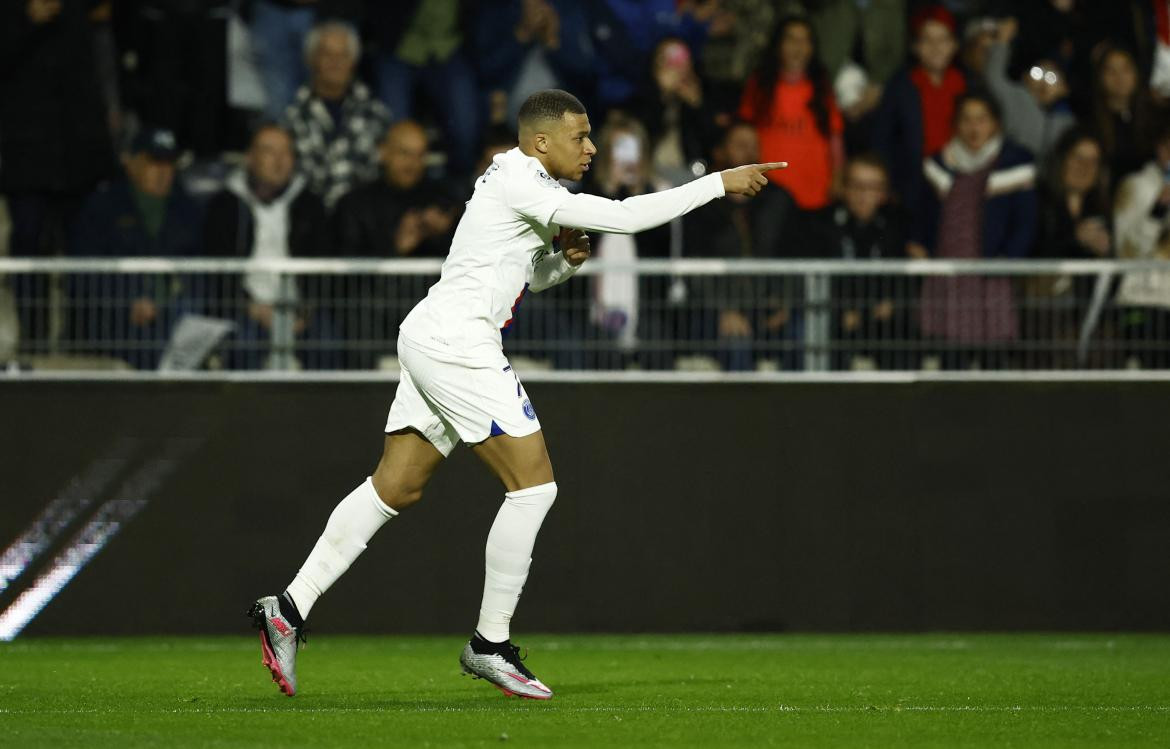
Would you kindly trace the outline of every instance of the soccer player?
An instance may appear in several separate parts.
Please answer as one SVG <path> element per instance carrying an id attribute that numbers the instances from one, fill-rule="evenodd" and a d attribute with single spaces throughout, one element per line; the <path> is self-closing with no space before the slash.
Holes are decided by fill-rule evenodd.
<path id="1" fill-rule="evenodd" d="M 496 157 L 480 178 L 460 220 L 438 281 L 401 324 L 397 347 L 402 371 L 385 429 L 384 452 L 374 472 L 337 505 L 305 563 L 281 595 L 259 598 L 248 612 L 260 631 L 263 662 L 284 694 L 296 693 L 295 657 L 304 622 L 319 597 L 348 569 L 380 527 L 419 499 L 431 475 L 459 441 L 465 442 L 505 486 L 506 495 L 487 537 L 485 585 L 476 630 L 459 658 L 464 672 L 489 681 L 506 694 L 545 700 L 554 694 L 520 661 L 519 648 L 510 643 L 510 623 L 528 574 L 536 535 L 558 491 L 535 409 L 503 353 L 501 339 L 525 291 L 538 292 L 569 279 L 591 254 L 586 230 L 631 234 L 658 226 L 726 194 L 755 195 L 767 182 L 764 172 L 787 166 L 783 162 L 744 166 L 709 175 L 670 190 L 614 201 L 591 195 L 570 193 L 557 180 L 580 180 L 596 153 L 585 108 L 572 94 L 559 90 L 544 90 L 531 95 L 518 111 L 519 146 Z"/>

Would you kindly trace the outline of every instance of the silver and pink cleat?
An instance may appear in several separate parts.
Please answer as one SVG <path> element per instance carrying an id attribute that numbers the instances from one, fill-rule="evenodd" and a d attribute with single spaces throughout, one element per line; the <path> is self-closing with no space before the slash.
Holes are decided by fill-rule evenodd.
<path id="1" fill-rule="evenodd" d="M 517 696 L 529 699 L 546 700 L 552 698 L 553 691 L 539 680 L 522 662 L 519 648 L 508 641 L 501 643 L 492 643 L 482 639 L 477 636 L 464 647 L 460 660 L 463 672 L 476 678 L 482 678 L 495 686 L 507 696 Z"/>
<path id="2" fill-rule="evenodd" d="M 281 613 L 279 602 L 276 596 L 267 596 L 256 601 L 248 612 L 258 630 L 262 649 L 262 663 L 270 672 L 273 680 L 283 693 L 291 697 L 296 693 L 295 662 L 301 633 Z"/>

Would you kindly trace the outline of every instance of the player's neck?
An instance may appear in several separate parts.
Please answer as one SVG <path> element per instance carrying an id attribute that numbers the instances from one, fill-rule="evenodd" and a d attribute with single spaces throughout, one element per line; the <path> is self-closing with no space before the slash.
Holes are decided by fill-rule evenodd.
<path id="1" fill-rule="evenodd" d="M 529 144 L 520 143 L 519 147 L 522 153 L 538 160 L 542 165 L 546 173 L 555 178 L 558 178 L 553 173 L 547 160 L 546 162 L 547 155 L 540 152 Z"/>

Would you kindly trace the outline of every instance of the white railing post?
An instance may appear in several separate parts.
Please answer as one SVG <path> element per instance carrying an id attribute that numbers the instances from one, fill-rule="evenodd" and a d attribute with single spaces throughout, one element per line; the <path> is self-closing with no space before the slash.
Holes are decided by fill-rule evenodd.
<path id="1" fill-rule="evenodd" d="M 820 273 L 804 274 L 804 298 L 805 302 L 804 315 L 804 371 L 820 372 L 829 370 L 830 320 L 830 284 L 828 276 Z"/>
<path id="2" fill-rule="evenodd" d="M 296 279 L 291 273 L 280 273 L 279 296 L 274 307 L 271 335 L 271 348 L 270 367 L 280 371 L 295 370 L 295 341 L 294 324 L 296 312 Z"/>

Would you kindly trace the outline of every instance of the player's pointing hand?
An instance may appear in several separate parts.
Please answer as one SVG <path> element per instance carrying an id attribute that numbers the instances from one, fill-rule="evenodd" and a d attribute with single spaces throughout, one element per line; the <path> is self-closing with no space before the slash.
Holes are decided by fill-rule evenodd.
<path id="1" fill-rule="evenodd" d="M 768 180 L 764 173 L 776 169 L 782 169 L 788 166 L 787 162 L 770 162 L 768 163 L 746 165 L 720 172 L 726 195 L 737 194 L 754 196 L 767 184 Z"/>

